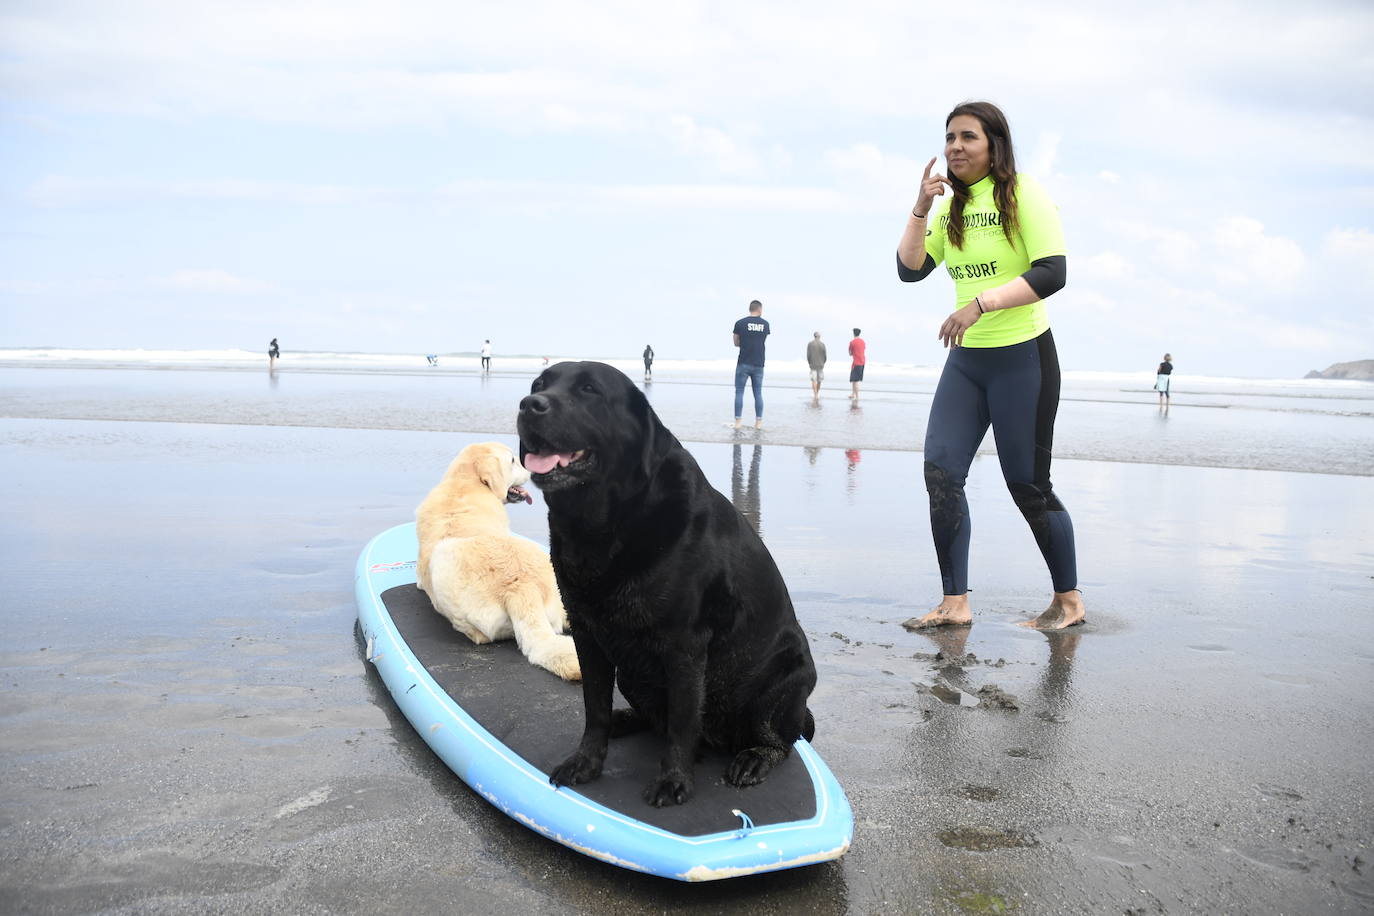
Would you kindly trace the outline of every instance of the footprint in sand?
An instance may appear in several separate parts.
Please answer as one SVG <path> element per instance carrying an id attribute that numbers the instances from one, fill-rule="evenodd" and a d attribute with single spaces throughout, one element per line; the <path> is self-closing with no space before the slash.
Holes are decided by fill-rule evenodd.
<path id="1" fill-rule="evenodd" d="M 1310 687 L 1316 685 L 1312 679 L 1299 675 L 1290 675 L 1270 673 L 1261 675 L 1266 679 L 1285 685 Z"/>
<path id="2" fill-rule="evenodd" d="M 1199 645 L 1190 645 L 1186 648 L 1196 651 L 1209 652 L 1231 652 L 1231 648 L 1218 644 L 1203 644 Z"/>
<path id="3" fill-rule="evenodd" d="M 958 827 L 942 830 L 936 836 L 943 845 L 973 851 L 991 851 L 1001 849 L 1032 847 L 1038 845 L 1038 841 L 1033 835 L 1013 830 L 1006 830 L 984 827 Z"/>

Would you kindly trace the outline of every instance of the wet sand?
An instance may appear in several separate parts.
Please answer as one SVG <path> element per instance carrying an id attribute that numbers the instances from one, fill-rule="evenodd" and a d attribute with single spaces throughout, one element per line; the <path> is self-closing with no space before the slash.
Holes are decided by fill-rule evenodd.
<path id="1" fill-rule="evenodd" d="M 1368 912 L 1374 905 L 1374 776 L 1374 543 L 1374 478 L 1056 459 L 1055 483 L 1075 516 L 1089 624 L 1049 637 L 1013 625 L 1043 609 L 1049 586 L 1033 542 L 989 458 L 978 458 L 969 485 L 974 509 L 973 628 L 924 635 L 900 626 L 939 598 L 917 453 L 768 444 L 689 444 L 713 482 L 757 523 L 784 573 L 819 666 L 816 745 L 847 790 L 857 819 L 853 850 L 838 863 L 697 887 L 626 873 L 547 842 L 487 805 L 439 763 L 396 711 L 353 636 L 352 566 L 363 543 L 380 529 L 406 520 L 457 449 L 488 434 L 103 420 L 0 419 L 7 638 L 0 654 L 0 896 L 7 911 L 42 913 L 357 912 L 656 912 L 684 908 L 730 913 L 1089 912 Z M 542 499 L 511 510 L 518 531 L 543 538 Z"/>

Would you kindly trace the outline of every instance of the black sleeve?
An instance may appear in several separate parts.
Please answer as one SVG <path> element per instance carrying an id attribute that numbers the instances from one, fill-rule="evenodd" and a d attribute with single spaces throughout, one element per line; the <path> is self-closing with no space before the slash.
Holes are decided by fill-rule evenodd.
<path id="1" fill-rule="evenodd" d="M 936 265 L 931 255 L 927 254 L 925 262 L 919 271 L 909 269 L 902 261 L 899 254 L 897 254 L 897 268 L 899 279 L 903 282 L 916 282 L 922 280 L 932 272 Z"/>
<path id="2" fill-rule="evenodd" d="M 1033 261 L 1029 270 L 1022 276 L 1041 300 L 1045 299 L 1066 286 L 1066 257 L 1061 255 L 1042 258 Z"/>

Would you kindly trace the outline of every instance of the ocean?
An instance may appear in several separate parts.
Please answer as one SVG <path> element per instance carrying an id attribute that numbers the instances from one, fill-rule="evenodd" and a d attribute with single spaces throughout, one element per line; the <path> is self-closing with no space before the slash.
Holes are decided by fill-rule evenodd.
<path id="1" fill-rule="evenodd" d="M 34 349 L 0 349 L 0 415 L 12 417 L 428 430 L 512 435 L 518 403 L 547 357 L 495 355 L 491 374 L 482 375 L 476 354 L 440 354 L 435 367 L 422 354 L 285 352 L 270 376 L 264 354 L 241 350 Z M 1192 375 L 1176 370 L 1170 409 L 1160 410 L 1152 372 L 1064 372 L 1054 449 L 1056 458 L 1374 476 L 1374 383 L 1343 380 L 1212 377 Z M 769 360 L 765 382 L 765 429 L 731 429 L 733 360 L 655 360 L 653 381 L 643 381 L 642 360 L 601 357 L 640 383 L 663 420 L 683 442 L 749 442 L 814 449 L 920 451 L 940 366 L 870 362 L 857 406 L 848 401 L 847 360 L 832 360 L 819 402 L 812 401 L 805 360 Z M 995 455 L 995 441 L 989 434 L 979 454 Z M 745 426 L 752 426 L 752 399 L 746 393 Z M 548 362 L 596 357 L 549 355 Z"/>

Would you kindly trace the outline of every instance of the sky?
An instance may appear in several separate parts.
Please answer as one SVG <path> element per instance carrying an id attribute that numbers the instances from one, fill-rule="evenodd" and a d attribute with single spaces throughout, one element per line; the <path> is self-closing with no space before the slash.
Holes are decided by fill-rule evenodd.
<path id="1" fill-rule="evenodd" d="M 944 357 L 935 332 L 956 302 L 943 269 L 918 285 L 897 281 L 894 252 L 927 160 L 942 153 L 945 115 L 963 99 L 991 99 L 1009 115 L 1020 170 L 1038 179 L 1059 206 L 1068 246 L 1068 285 L 1047 303 L 1064 370 L 1150 371 L 1168 350 L 1180 374 L 1291 377 L 1340 361 L 1374 358 L 1374 3 L 1354 2 L 983 3 L 964 6 L 918 2 L 545 2 L 271 2 L 5 0 L 0 5 L 0 347 L 264 349 L 270 337 L 294 351 L 468 352 L 490 338 L 496 353 L 633 358 L 650 342 L 660 358 L 734 358 L 729 331 L 756 298 L 773 326 L 768 354 L 799 358 L 815 329 L 835 348 L 862 326 L 872 361 L 938 365 Z"/>

